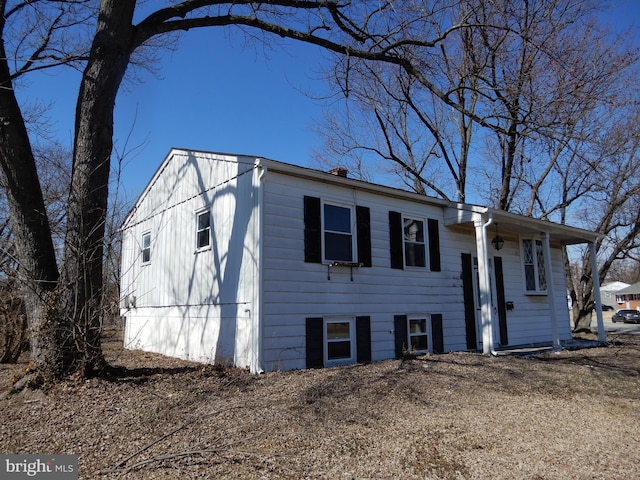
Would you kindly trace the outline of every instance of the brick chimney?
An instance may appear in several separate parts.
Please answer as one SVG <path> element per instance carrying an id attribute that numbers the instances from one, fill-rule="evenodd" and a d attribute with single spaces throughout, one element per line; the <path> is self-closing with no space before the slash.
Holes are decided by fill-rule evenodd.
<path id="1" fill-rule="evenodd" d="M 346 178 L 348 174 L 348 169 L 347 169 L 343 167 L 335 167 L 328 172 L 334 175 Z"/>

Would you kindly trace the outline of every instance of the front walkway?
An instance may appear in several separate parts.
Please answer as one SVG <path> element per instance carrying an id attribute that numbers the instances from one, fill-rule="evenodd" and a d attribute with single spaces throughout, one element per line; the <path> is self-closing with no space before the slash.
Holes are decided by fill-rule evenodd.
<path id="1" fill-rule="evenodd" d="M 552 342 L 545 342 L 543 343 L 529 344 L 523 345 L 500 347 L 496 351 L 497 356 L 505 356 L 509 355 L 522 356 L 536 355 L 537 354 L 554 351 Z M 582 339 L 578 338 L 574 338 L 570 340 L 561 341 L 561 350 L 574 350 L 586 348 L 592 348 L 606 345 L 606 342 L 601 342 L 597 340 Z"/>

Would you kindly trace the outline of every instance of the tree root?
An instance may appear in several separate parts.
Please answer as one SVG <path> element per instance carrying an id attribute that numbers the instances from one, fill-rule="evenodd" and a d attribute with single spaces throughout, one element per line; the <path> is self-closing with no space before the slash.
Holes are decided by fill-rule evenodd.
<path id="1" fill-rule="evenodd" d="M 40 373 L 34 370 L 29 366 L 18 375 L 13 378 L 11 382 L 11 388 L 7 391 L 6 396 L 11 396 L 22 392 L 26 390 L 46 390 L 46 383 Z"/>

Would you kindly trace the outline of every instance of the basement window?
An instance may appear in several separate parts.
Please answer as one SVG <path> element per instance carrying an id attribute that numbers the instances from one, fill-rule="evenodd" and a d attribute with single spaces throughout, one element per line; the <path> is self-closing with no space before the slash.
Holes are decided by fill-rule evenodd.
<path id="1" fill-rule="evenodd" d="M 355 327 L 353 318 L 346 317 L 344 318 L 337 318 L 325 319 L 324 325 L 325 329 L 325 347 L 324 358 L 326 366 L 340 365 L 352 363 L 355 363 Z"/>
<path id="2" fill-rule="evenodd" d="M 422 317 L 408 317 L 408 331 L 410 351 L 412 353 L 423 353 L 429 351 L 428 338 L 428 324 L 426 316 Z"/>

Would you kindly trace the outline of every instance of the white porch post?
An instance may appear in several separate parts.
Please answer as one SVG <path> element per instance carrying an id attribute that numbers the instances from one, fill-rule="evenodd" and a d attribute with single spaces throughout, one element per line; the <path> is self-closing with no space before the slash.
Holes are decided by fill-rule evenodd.
<path id="1" fill-rule="evenodd" d="M 551 260 L 551 252 L 549 238 L 549 234 L 543 231 L 541 235 L 543 243 L 545 273 L 547 285 L 547 295 L 551 324 L 553 347 L 556 348 L 561 348 L 557 322 L 557 317 L 553 279 L 552 265 Z"/>
<path id="2" fill-rule="evenodd" d="M 483 348 L 483 354 L 491 354 L 493 350 L 492 319 L 491 294 L 490 285 L 490 277 L 488 265 L 488 256 L 486 227 L 492 223 L 492 219 L 490 216 L 485 224 L 483 217 L 479 217 L 474 220 L 474 224 L 476 235 L 476 246 L 478 262 L 478 274 L 479 278 L 478 285 L 481 307 L 481 317 Z"/>
<path id="3" fill-rule="evenodd" d="M 603 321 L 600 287 L 595 245 L 594 242 L 589 242 L 590 255 L 591 259 L 592 280 L 593 284 L 593 292 L 594 296 L 598 330 L 598 340 L 601 342 L 605 342 L 606 338 Z"/>

